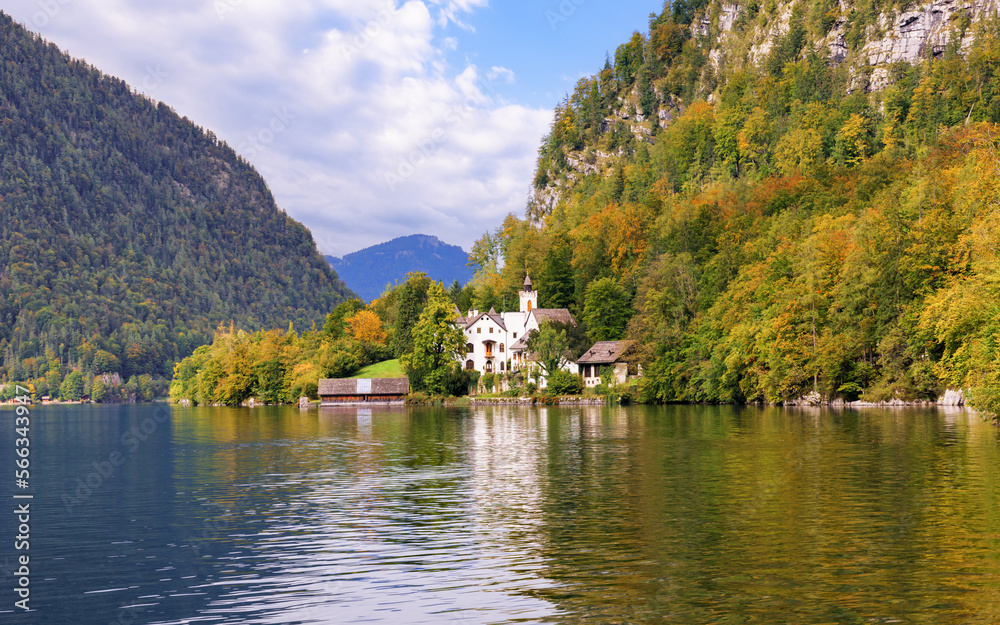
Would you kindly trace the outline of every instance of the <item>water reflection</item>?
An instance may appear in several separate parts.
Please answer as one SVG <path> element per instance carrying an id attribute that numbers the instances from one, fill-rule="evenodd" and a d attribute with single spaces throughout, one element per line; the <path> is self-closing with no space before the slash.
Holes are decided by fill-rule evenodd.
<path id="1" fill-rule="evenodd" d="M 38 612 L 25 617 L 0 604 L 4 623 L 227 623 L 758 622 L 881 622 L 990 623 L 1000 619 L 1000 461 L 997 429 L 962 410 L 852 410 L 709 407 L 705 406 L 429 409 L 176 408 L 132 450 L 126 435 L 150 419 L 149 406 L 44 408 L 32 446 L 38 462 L 39 517 L 32 557 L 39 561 L 33 596 Z M 115 450 L 126 454 L 126 462 L 76 502 L 76 485 Z M 0 411 L 0 449 L 12 448 L 8 414 Z M 9 518 L 0 518 L 0 531 L 10 536 Z M 10 497 L 9 484 L 0 480 L 0 497 Z"/>

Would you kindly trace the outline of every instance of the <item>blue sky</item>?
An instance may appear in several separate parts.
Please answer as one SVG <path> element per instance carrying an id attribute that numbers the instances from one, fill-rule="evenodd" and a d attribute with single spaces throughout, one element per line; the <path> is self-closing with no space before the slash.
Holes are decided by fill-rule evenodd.
<path id="1" fill-rule="evenodd" d="M 553 108 L 581 77 L 595 73 L 634 30 L 646 31 L 649 13 L 662 10 L 662 1 L 554 0 L 541 2 L 484 0 L 174 0 L 6 0 L 2 10 L 64 50 L 129 83 L 216 134 L 255 165 L 270 186 L 280 207 L 310 228 L 322 252 L 338 256 L 403 235 L 423 232 L 468 249 L 477 237 L 500 224 L 508 213 L 523 215 L 540 140 L 548 130 Z"/>

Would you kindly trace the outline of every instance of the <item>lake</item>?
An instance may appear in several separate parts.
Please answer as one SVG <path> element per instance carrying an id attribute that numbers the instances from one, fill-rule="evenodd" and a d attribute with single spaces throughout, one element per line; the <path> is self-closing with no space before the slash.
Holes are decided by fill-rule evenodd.
<path id="1" fill-rule="evenodd" d="M 1000 436 L 996 427 L 963 410 L 883 409 L 848 410 L 704 406 L 543 408 L 249 409 L 87 405 L 32 408 L 30 490 L 14 492 L 14 410 L 0 408 L 0 495 L 13 511 L 14 494 L 30 492 L 30 614 L 15 609 L 17 515 L 0 513 L 0 621 L 6 624 L 257 623 L 992 623 L 1000 620 Z"/>

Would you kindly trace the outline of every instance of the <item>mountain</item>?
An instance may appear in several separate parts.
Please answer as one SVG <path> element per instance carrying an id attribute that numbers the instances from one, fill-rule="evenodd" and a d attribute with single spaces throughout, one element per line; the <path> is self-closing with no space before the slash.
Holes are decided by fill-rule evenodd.
<path id="1" fill-rule="evenodd" d="M 814 0 L 754 2 L 691 0 L 669 4 L 617 50 L 595 74 L 580 79 L 572 93 L 557 105 L 550 131 L 540 147 L 533 196 L 524 218 L 504 221 L 500 241 L 480 240 L 473 250 L 504 250 L 496 275 L 476 279 L 475 301 L 482 310 L 517 292 L 527 266 L 541 297 L 565 302 L 594 339 L 634 338 L 642 347 L 644 378 L 636 393 L 646 401 L 763 402 L 866 400 L 934 400 L 952 387 L 985 412 L 1000 413 L 1000 245 L 1000 19 L 997 1 L 905 3 Z"/>
<path id="2" fill-rule="evenodd" d="M 467 265 L 469 256 L 461 247 L 447 244 L 432 236 L 419 234 L 401 237 L 348 254 L 341 258 L 326 256 L 327 260 L 345 282 L 366 301 L 372 301 L 381 295 L 387 286 L 404 282 L 407 273 L 414 271 L 424 272 L 434 280 L 443 282 L 447 288 L 456 280 L 463 285 L 472 278 L 473 272 Z"/>
<path id="3" fill-rule="evenodd" d="M 266 184 L 251 165 L 213 135 L 167 107 L 136 93 L 124 82 L 67 56 L 0 13 L 0 157 L 3 166 L 0 181 L 0 379 L 36 381 L 51 390 L 71 368 L 93 373 L 112 371 L 126 377 L 142 374 L 170 376 L 174 362 L 211 340 L 215 328 L 224 323 L 245 329 L 321 325 L 327 313 L 351 293 L 318 252 L 309 231 L 278 208 Z"/>

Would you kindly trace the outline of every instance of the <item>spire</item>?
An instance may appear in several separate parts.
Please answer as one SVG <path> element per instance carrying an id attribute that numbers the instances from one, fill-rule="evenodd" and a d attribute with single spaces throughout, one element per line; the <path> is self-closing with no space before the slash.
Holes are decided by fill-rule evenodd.
<path id="1" fill-rule="evenodd" d="M 531 291 L 532 289 L 532 283 L 529 276 L 526 271 L 526 275 L 524 283 L 524 290 L 527 291 Z"/>

